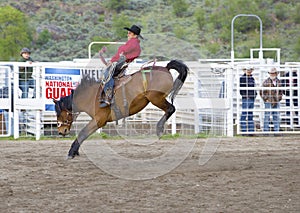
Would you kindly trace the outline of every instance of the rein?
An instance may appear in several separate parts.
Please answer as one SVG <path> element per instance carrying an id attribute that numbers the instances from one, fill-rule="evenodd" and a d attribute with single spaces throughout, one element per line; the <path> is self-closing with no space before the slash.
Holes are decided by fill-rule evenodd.
<path id="1" fill-rule="evenodd" d="M 57 127 L 61 127 L 62 125 L 67 126 L 71 126 L 73 121 L 76 120 L 76 119 L 79 114 L 79 112 L 74 113 L 67 109 L 67 108 L 63 109 L 67 112 L 67 116 L 66 121 L 58 121 L 57 123 Z M 71 119 L 67 119 L 70 117 L 71 114 Z"/>

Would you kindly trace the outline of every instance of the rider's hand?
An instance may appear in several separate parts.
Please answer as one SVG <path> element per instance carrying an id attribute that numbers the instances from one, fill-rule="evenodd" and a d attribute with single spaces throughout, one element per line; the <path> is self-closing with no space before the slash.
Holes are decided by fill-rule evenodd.
<path id="1" fill-rule="evenodd" d="M 103 47 L 102 48 L 99 52 L 100 56 L 101 55 L 107 51 L 107 48 L 105 46 Z"/>

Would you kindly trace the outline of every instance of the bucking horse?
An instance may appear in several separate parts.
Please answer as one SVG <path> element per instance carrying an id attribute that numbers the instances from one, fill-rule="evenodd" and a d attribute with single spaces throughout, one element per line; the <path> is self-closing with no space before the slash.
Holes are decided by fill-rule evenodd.
<path id="1" fill-rule="evenodd" d="M 92 118 L 89 122 L 79 133 L 77 137 L 72 144 L 68 154 L 68 158 L 73 158 L 79 154 L 79 148 L 82 143 L 86 139 L 98 129 L 106 125 L 107 122 L 115 121 L 136 114 L 145 108 L 150 102 L 157 107 L 165 112 L 157 124 L 156 129 L 157 136 L 161 137 L 164 131 L 164 124 L 175 111 L 175 107 L 172 103 L 185 81 L 189 70 L 187 66 L 182 62 L 178 60 L 171 60 L 166 67 L 153 65 L 144 67 L 140 70 L 134 73 L 115 80 L 114 98 L 110 106 L 103 108 L 99 108 L 99 92 L 101 92 L 101 85 L 98 80 L 87 76 L 83 76 L 79 85 L 72 92 L 69 96 L 62 97 L 58 100 L 54 100 L 57 119 L 57 126 L 59 134 L 64 136 L 70 133 L 71 126 L 79 112 L 85 112 Z M 174 80 L 170 71 L 172 68 L 178 72 L 177 78 Z M 169 97 L 170 102 L 166 99 Z"/>

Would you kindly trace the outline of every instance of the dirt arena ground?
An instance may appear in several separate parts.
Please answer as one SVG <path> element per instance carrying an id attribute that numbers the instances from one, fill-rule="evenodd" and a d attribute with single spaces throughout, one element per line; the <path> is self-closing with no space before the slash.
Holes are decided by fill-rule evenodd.
<path id="1" fill-rule="evenodd" d="M 172 170 L 161 175 L 144 180 L 125 179 L 108 173 L 99 168 L 88 156 L 84 150 L 84 146 L 89 147 L 88 143 L 94 145 L 99 142 L 94 139 L 86 141 L 80 149 L 82 155 L 71 160 L 64 160 L 72 140 L 12 141 L 0 141 L 0 212 L 215 212 L 300 212 L 300 143 L 299 136 L 290 136 L 288 137 L 239 137 L 218 139 L 218 146 L 216 151 L 206 164 L 201 165 L 199 159 L 208 139 L 197 139 L 192 150 L 181 164 Z M 174 145 L 174 140 L 161 140 L 157 143 L 146 146 L 115 140 L 100 141 L 110 146 L 118 153 L 124 157 L 137 159 L 154 158 L 164 153 L 168 147 Z M 176 156 L 180 156 L 180 150 L 173 150 L 173 155 L 169 156 L 168 160 L 175 160 Z M 190 139 L 176 139 L 186 141 L 187 144 L 195 142 Z M 126 167 L 126 172 L 133 172 L 135 168 Z"/>

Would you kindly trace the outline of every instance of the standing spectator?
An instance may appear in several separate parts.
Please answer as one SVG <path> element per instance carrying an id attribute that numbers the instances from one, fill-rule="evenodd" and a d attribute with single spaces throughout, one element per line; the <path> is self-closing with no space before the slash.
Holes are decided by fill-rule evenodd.
<path id="1" fill-rule="evenodd" d="M 30 88 L 34 88 L 35 90 L 35 81 L 32 77 L 33 69 L 33 67 L 20 67 L 19 70 L 19 88 L 21 89 L 22 93 L 22 98 L 28 98 L 29 87 Z M 23 62 L 27 62 L 31 64 L 33 61 L 33 60 L 30 56 L 31 52 L 28 48 L 24 47 L 26 48 L 22 48 L 21 53 L 20 51 L 21 59 L 18 61 Z M 33 96 L 34 98 L 35 96 L 35 91 Z"/>
<path id="2" fill-rule="evenodd" d="M 254 71 L 253 67 L 245 67 L 247 68 L 243 68 L 244 73 L 240 78 L 240 94 L 242 97 L 242 112 L 240 120 L 241 127 L 241 131 L 244 132 L 254 132 L 254 131 L 253 111 L 255 99 L 257 95 L 257 92 L 253 89 L 255 86 L 255 80 L 252 75 L 253 69 Z M 251 134 L 248 136 L 252 136 Z"/>
<path id="3" fill-rule="evenodd" d="M 278 74 L 276 68 L 271 68 L 271 70 L 267 73 L 269 73 L 269 77 L 263 82 L 262 87 L 266 87 L 266 89 L 262 89 L 260 92 L 260 96 L 261 96 L 264 102 L 265 108 L 266 109 L 264 116 L 264 131 L 270 131 L 270 115 L 272 114 L 273 121 L 274 127 L 274 131 L 277 132 L 280 130 L 280 113 L 277 109 L 281 108 L 279 103 L 282 99 L 283 91 L 279 88 L 281 87 L 281 83 L 277 76 Z M 269 109 L 270 111 L 267 110 Z"/>
<path id="4" fill-rule="evenodd" d="M 291 73 L 291 78 L 290 76 L 290 72 L 287 72 L 284 76 L 287 78 L 282 81 L 283 82 L 283 86 L 287 88 L 283 91 L 286 96 L 287 96 L 286 101 L 286 105 L 289 109 L 291 105 L 290 104 L 290 103 L 292 99 L 293 105 L 294 107 L 298 108 L 298 92 L 297 85 L 298 87 L 297 75 L 297 71 L 295 68 Z M 294 118 L 294 122 L 298 125 L 299 124 L 298 115 L 299 115 L 298 111 L 295 111 L 295 114 L 296 118 Z M 292 112 L 288 111 L 286 113 L 288 121 L 287 122 L 288 125 L 290 125 L 290 117 L 291 113 Z M 290 87 L 295 87 L 293 88 L 288 88 Z"/>

